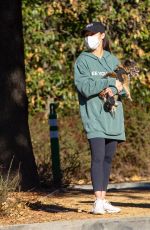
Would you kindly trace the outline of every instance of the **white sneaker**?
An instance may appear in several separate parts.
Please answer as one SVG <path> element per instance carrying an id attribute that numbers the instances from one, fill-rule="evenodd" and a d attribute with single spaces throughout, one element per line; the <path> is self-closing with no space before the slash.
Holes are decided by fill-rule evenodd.
<path id="1" fill-rule="evenodd" d="M 103 200 L 103 206 L 104 210 L 108 213 L 117 213 L 121 211 L 121 209 L 112 205 L 109 201 L 105 200 Z"/>
<path id="2" fill-rule="evenodd" d="M 92 212 L 95 214 L 105 214 L 106 213 L 104 209 L 103 202 L 104 201 L 100 199 L 96 199 L 93 206 Z"/>

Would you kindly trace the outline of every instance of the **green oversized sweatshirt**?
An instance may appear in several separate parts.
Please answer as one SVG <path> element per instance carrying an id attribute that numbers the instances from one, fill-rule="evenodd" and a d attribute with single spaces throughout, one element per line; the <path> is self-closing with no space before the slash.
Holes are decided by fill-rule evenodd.
<path id="1" fill-rule="evenodd" d="M 114 70 L 119 63 L 118 59 L 114 55 L 107 51 L 104 51 L 103 56 L 99 58 L 93 54 L 87 51 L 86 53 L 85 51 L 80 54 L 75 63 L 74 74 L 75 75 L 74 80 L 75 85 L 77 89 L 79 101 L 80 111 L 82 122 L 87 135 L 87 139 L 98 137 L 118 140 L 123 141 L 125 140 L 124 122 L 124 118 L 122 102 L 118 100 L 118 105 L 116 109 L 115 116 L 111 116 L 113 115 L 109 112 L 104 111 L 104 101 L 98 95 L 102 90 L 110 86 L 115 95 L 117 93 L 116 86 L 115 88 L 116 79 L 109 77 L 105 77 L 106 73 L 114 71 Z"/>

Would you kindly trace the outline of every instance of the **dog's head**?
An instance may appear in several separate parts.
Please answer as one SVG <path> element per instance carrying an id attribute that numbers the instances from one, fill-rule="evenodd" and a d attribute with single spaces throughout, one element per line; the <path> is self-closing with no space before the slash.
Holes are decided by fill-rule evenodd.
<path id="1" fill-rule="evenodd" d="M 127 60 L 122 64 L 124 65 L 121 65 L 117 66 L 116 70 L 115 71 L 117 74 L 118 78 L 122 79 L 120 78 L 124 75 L 126 75 L 131 78 L 132 77 L 137 77 L 139 73 L 139 70 L 136 64 L 133 60 Z"/>
<path id="2" fill-rule="evenodd" d="M 137 77 L 139 73 L 139 70 L 137 66 L 136 62 L 130 59 L 126 60 L 123 64 L 123 66 L 127 73 L 130 78 L 133 77 Z"/>

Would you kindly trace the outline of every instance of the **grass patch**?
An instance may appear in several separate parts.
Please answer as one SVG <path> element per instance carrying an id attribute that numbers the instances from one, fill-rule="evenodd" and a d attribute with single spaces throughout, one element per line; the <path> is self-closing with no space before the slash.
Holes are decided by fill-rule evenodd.
<path id="1" fill-rule="evenodd" d="M 7 201 L 9 193 L 9 192 L 13 192 L 16 191 L 16 190 L 19 186 L 19 173 L 15 174 L 11 174 L 11 169 L 12 163 L 11 161 L 10 167 L 6 176 L 0 175 L 0 215 L 1 215 L 5 214 L 9 212 L 9 207 L 10 209 L 11 202 Z"/>

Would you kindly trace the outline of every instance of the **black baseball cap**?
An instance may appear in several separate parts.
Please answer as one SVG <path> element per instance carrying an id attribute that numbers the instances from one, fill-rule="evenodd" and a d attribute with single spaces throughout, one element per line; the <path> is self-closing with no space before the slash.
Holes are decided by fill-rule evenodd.
<path id="1" fill-rule="evenodd" d="M 97 33 L 99 32 L 104 33 L 105 31 L 105 26 L 100 22 L 93 22 L 86 25 L 86 26 L 82 31 L 82 35 L 86 34 L 84 33 L 88 31 L 90 32 Z"/>

